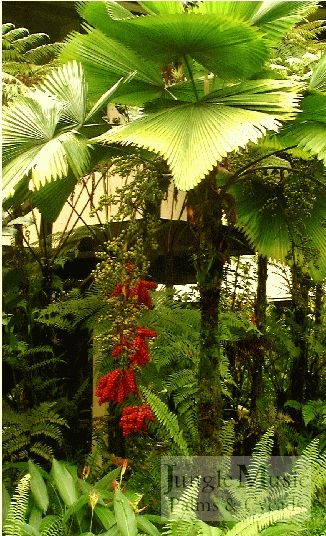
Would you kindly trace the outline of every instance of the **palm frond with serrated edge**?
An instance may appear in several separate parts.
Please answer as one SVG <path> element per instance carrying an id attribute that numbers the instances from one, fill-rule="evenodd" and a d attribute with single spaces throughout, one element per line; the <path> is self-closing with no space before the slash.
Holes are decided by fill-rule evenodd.
<path id="1" fill-rule="evenodd" d="M 297 100 L 292 83 L 282 81 L 277 92 L 278 81 L 249 81 L 223 90 L 216 92 L 197 103 L 184 104 L 177 101 L 177 105 L 144 116 L 124 126 L 115 128 L 109 132 L 97 137 L 93 141 L 105 143 L 119 142 L 123 144 L 134 144 L 158 153 L 166 159 L 173 175 L 176 186 L 181 190 L 189 190 L 201 181 L 204 177 L 227 153 L 244 146 L 250 141 L 255 143 L 269 130 L 277 131 L 280 125 L 279 118 L 283 115 L 291 118 L 297 109 Z"/>

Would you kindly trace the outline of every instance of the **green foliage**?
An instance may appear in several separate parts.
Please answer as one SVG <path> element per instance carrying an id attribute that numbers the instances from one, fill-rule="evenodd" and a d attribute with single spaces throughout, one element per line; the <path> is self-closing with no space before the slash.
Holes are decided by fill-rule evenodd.
<path id="1" fill-rule="evenodd" d="M 180 454 L 184 455 L 188 455 L 189 453 L 187 444 L 183 436 L 182 430 L 179 427 L 177 416 L 170 411 L 165 403 L 156 395 L 144 387 L 143 386 L 142 392 L 146 400 L 150 405 L 152 410 L 160 424 L 160 425 L 177 446 L 179 448 Z"/>
<path id="2" fill-rule="evenodd" d="M 53 446 L 57 446 L 61 444 L 63 440 L 62 426 L 67 426 L 66 421 L 57 414 L 54 407 L 56 403 L 50 403 L 44 402 L 40 406 L 27 411 L 18 413 L 6 407 L 3 410 L 3 457 L 4 461 L 12 461 L 23 460 L 31 456 L 35 459 L 51 460 L 53 453 Z"/>
<path id="3" fill-rule="evenodd" d="M 47 473 L 29 461 L 27 469 L 32 470 L 20 479 L 16 490 L 13 495 L 3 528 L 5 536 L 22 536 L 28 534 L 50 536 L 57 536 L 68 533 L 73 535 L 88 534 L 105 534 L 109 531 L 113 533 L 119 532 L 122 536 L 134 536 L 145 533 L 151 536 L 158 536 L 159 532 L 153 523 L 143 514 L 139 514 L 137 507 L 138 502 L 133 502 L 130 492 L 123 493 L 120 488 L 123 474 L 120 466 L 96 479 L 92 473 L 89 479 L 91 482 L 77 476 L 77 467 L 53 459 L 51 472 Z M 120 484 L 116 483 L 119 476 Z"/>
<path id="4" fill-rule="evenodd" d="M 143 4 L 147 16 L 136 17 L 124 10 L 123 16 L 114 2 L 85 3 L 78 4 L 79 13 L 85 20 L 86 35 L 73 34 L 68 38 L 61 56 L 63 62 L 75 58 L 83 64 L 90 84 L 90 92 L 97 93 L 104 84 L 108 85 L 118 76 L 124 75 L 132 69 L 137 71 L 129 88 L 117 94 L 115 103 L 140 106 L 149 103 L 143 116 L 98 138 L 105 143 L 135 144 L 160 154 L 166 159 L 178 188 L 189 190 L 199 183 L 226 153 L 243 146 L 250 140 L 255 142 L 266 133 L 266 129 L 277 131 L 280 119 L 292 119 L 298 108 L 296 94 L 300 89 L 293 81 L 283 80 L 261 79 L 261 72 L 271 50 L 314 4 L 310 2 L 268 5 L 232 4 L 204 3 L 184 9 L 181 3 L 174 3 L 167 7 L 161 3 Z M 201 158 L 193 157 L 200 152 Z"/>
<path id="5" fill-rule="evenodd" d="M 25 518 L 27 510 L 28 503 L 28 499 L 30 487 L 30 475 L 26 474 L 20 481 L 18 485 L 15 493 L 12 498 L 8 513 L 5 520 L 5 523 L 3 527 L 4 533 L 7 536 L 19 536 L 24 533 Z"/>
<path id="6" fill-rule="evenodd" d="M 59 43 L 49 43 L 49 35 L 42 33 L 32 34 L 25 28 L 17 28 L 11 23 L 2 24 L 2 97 L 5 104 L 12 100 L 18 93 L 26 93 L 28 87 L 40 81 L 48 73 L 55 63 L 55 58 L 59 53 L 61 46 Z"/>

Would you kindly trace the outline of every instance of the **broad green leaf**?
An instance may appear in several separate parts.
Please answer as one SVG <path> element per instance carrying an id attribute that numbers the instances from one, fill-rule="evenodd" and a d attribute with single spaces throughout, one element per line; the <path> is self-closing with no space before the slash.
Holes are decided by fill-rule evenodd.
<path id="1" fill-rule="evenodd" d="M 160 154 L 166 159 L 173 175 L 176 186 L 181 190 L 189 190 L 199 183 L 210 170 L 229 152 L 245 146 L 250 140 L 255 143 L 269 130 L 277 131 L 280 125 L 278 119 L 282 117 L 289 118 L 296 110 L 297 97 L 291 90 L 291 85 L 288 86 L 289 92 L 284 91 L 287 86 L 281 81 L 280 91 L 276 91 L 275 81 L 257 81 L 257 94 L 254 85 L 251 81 L 238 85 L 239 94 L 237 95 L 235 86 L 231 86 L 229 90 L 213 93 L 198 103 L 173 106 L 145 116 L 121 127 L 112 130 L 93 140 L 106 143 L 115 142 L 138 145 Z M 272 91 L 259 89 L 264 82 Z"/>
<path id="2" fill-rule="evenodd" d="M 117 524 L 116 522 L 115 524 L 110 527 L 110 529 L 103 533 L 102 532 L 102 536 L 121 536 L 121 533 Z"/>
<path id="3" fill-rule="evenodd" d="M 6 517 L 7 517 L 11 502 L 10 496 L 4 484 L 2 484 L 2 521 L 5 521 Z"/>
<path id="4" fill-rule="evenodd" d="M 138 532 L 137 527 L 135 514 L 130 504 L 127 499 L 124 495 L 120 490 L 116 490 L 114 494 L 113 505 L 116 518 L 116 521 L 122 536 L 136 536 Z"/>
<path id="5" fill-rule="evenodd" d="M 78 497 L 75 485 L 73 478 L 62 462 L 58 462 L 57 460 L 53 458 L 52 467 L 51 472 L 57 489 L 61 497 L 65 504 L 69 507 L 76 503 L 78 499 Z"/>
<path id="6" fill-rule="evenodd" d="M 40 536 L 40 535 L 39 531 L 32 526 L 26 523 L 22 523 L 20 527 L 19 528 L 19 534 L 21 534 L 23 536 L 27 535 L 30 536 Z"/>
<path id="7" fill-rule="evenodd" d="M 72 515 L 75 515 L 83 506 L 89 502 L 89 496 L 90 495 L 86 494 L 80 497 L 75 503 L 71 505 L 65 513 L 63 517 L 63 523 L 66 523 Z"/>
<path id="8" fill-rule="evenodd" d="M 137 527 L 143 532 L 150 535 L 151 536 L 160 536 L 160 533 L 153 523 L 143 515 L 137 515 L 136 517 Z"/>
<path id="9" fill-rule="evenodd" d="M 40 510 L 44 513 L 46 513 L 49 503 L 49 499 L 46 485 L 42 476 L 38 468 L 33 462 L 32 460 L 28 460 L 28 471 L 31 476 L 30 482 L 32 495 L 36 504 Z"/>
<path id="10" fill-rule="evenodd" d="M 42 510 L 36 506 L 33 506 L 30 513 L 29 520 L 29 525 L 31 525 L 35 530 L 39 531 L 40 526 L 42 521 Z"/>
<path id="11" fill-rule="evenodd" d="M 109 507 L 98 504 L 96 504 L 94 511 L 96 515 L 103 525 L 105 529 L 109 529 L 114 525 L 116 521 L 115 516 L 112 511 Z"/>
<path id="12" fill-rule="evenodd" d="M 117 467 L 99 480 L 95 483 L 94 488 L 96 490 L 107 489 L 110 487 L 112 490 L 112 482 L 119 476 L 121 471 L 121 467 Z"/>

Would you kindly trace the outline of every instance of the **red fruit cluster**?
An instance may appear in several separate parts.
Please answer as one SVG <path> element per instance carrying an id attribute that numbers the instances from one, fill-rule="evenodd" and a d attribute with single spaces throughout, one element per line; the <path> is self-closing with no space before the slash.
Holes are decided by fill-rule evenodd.
<path id="1" fill-rule="evenodd" d="M 128 300 L 130 296 L 130 288 L 129 283 L 124 284 L 120 283 L 119 282 L 113 291 L 110 295 L 109 298 L 116 297 L 120 295 L 121 294 L 123 294 L 126 300 Z"/>
<path id="2" fill-rule="evenodd" d="M 150 309 L 152 303 L 151 301 L 151 297 L 148 291 L 151 290 L 155 290 L 157 287 L 157 283 L 140 279 L 136 283 L 134 287 L 131 292 L 131 297 L 137 297 L 137 305 L 144 305 Z"/>
<path id="3" fill-rule="evenodd" d="M 95 396 L 100 397 L 99 404 L 100 406 L 105 402 L 115 402 L 120 403 L 132 393 L 137 395 L 138 393 L 136 382 L 133 369 L 130 367 L 124 370 L 120 369 L 116 369 L 101 378 L 98 384 Z"/>
<path id="4" fill-rule="evenodd" d="M 131 406 L 123 408 L 122 416 L 119 424 L 122 428 L 123 432 L 123 436 L 126 437 L 131 433 L 135 433 L 139 431 L 143 432 L 147 432 L 147 426 L 145 420 L 153 421 L 153 415 L 151 409 L 147 404 L 142 406 Z"/>
<path id="5" fill-rule="evenodd" d="M 151 307 L 151 297 L 148 291 L 151 290 L 155 290 L 157 287 L 157 283 L 140 279 L 136 283 L 134 287 L 131 290 L 129 282 L 123 283 L 118 283 L 113 291 L 108 298 L 116 297 L 120 295 L 123 295 L 126 301 L 129 300 L 130 296 L 134 298 L 135 296 L 137 299 L 137 305 L 144 305 L 149 308 Z M 126 270 L 129 275 L 132 275 L 133 271 L 133 267 L 130 263 L 126 263 Z"/>
<path id="6" fill-rule="evenodd" d="M 139 395 L 138 393 L 133 365 L 144 366 L 150 360 L 148 346 L 145 338 L 153 338 L 157 336 L 156 331 L 139 326 L 128 330 L 127 337 L 123 333 L 127 331 L 122 324 L 117 332 L 118 338 L 118 342 L 111 352 L 112 357 L 117 357 L 125 350 L 129 356 L 130 364 L 128 369 L 117 368 L 100 379 L 95 395 L 99 398 L 99 406 L 106 402 L 114 402 L 121 403 L 131 394 Z M 134 270 L 132 264 L 128 263 L 125 266 L 127 276 L 123 282 L 118 283 L 109 298 L 121 296 L 126 301 L 132 298 L 135 305 L 150 308 L 152 303 L 149 291 L 157 288 L 157 283 L 138 279 L 133 287 L 130 286 L 130 280 Z M 120 424 L 123 430 L 123 436 L 127 437 L 130 433 L 139 431 L 146 432 L 146 420 L 153 421 L 153 415 L 151 409 L 147 404 L 142 406 L 130 406 L 123 409 Z"/>
<path id="7" fill-rule="evenodd" d="M 134 350 L 130 355 L 130 359 L 133 364 L 141 366 L 145 366 L 149 359 L 149 352 L 147 344 L 145 338 L 153 338 L 157 336 L 157 333 L 153 330 L 152 330 L 138 326 L 135 331 L 136 331 L 136 336 L 132 342 L 128 341 L 123 335 L 120 338 L 120 343 L 115 346 L 111 353 L 112 357 L 116 357 L 122 353 L 123 349 L 130 350 Z"/>
<path id="8" fill-rule="evenodd" d="M 138 327 L 136 331 L 137 335 L 134 340 L 132 346 L 136 351 L 130 354 L 130 359 L 133 364 L 141 366 L 145 366 L 148 361 L 150 360 L 148 347 L 145 338 L 153 338 L 157 336 L 157 333 L 153 330 L 141 327 Z"/>

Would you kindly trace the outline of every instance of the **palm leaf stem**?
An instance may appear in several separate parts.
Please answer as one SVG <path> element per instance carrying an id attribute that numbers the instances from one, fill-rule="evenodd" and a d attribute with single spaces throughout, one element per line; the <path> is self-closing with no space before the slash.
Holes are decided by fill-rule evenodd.
<path id="1" fill-rule="evenodd" d="M 43 273 L 44 268 L 41 258 L 37 256 L 37 255 L 34 251 L 34 249 L 30 246 L 29 242 L 26 238 L 22 232 L 21 234 L 22 238 L 28 249 L 39 265 L 42 272 Z M 39 240 L 39 233 L 37 227 L 37 225 L 35 225 L 36 230 L 38 237 L 38 242 Z M 32 211 L 33 213 L 33 208 Z"/>
<path id="2" fill-rule="evenodd" d="M 243 175 L 253 166 L 260 162 L 261 161 L 269 157 L 297 147 L 297 145 L 293 145 L 285 148 L 279 149 L 268 154 L 253 161 L 237 171 L 236 173 L 230 175 L 228 179 L 225 184 L 221 187 L 221 191 L 224 193 L 225 192 Z"/>
<path id="3" fill-rule="evenodd" d="M 188 71 L 189 75 L 193 88 L 194 92 L 197 102 L 199 101 L 199 98 L 195 83 L 191 69 L 187 58 L 186 53 L 183 57 L 184 60 Z"/>
<path id="4" fill-rule="evenodd" d="M 69 238 L 73 232 L 76 226 L 78 218 L 75 223 L 69 231 L 65 234 L 69 222 L 71 218 L 71 215 L 67 220 L 65 228 L 62 233 L 62 237 L 58 245 L 57 250 L 52 260 L 53 263 L 57 257 Z M 83 223 L 84 222 L 81 216 L 86 208 L 88 204 L 89 199 L 88 199 L 83 207 L 80 212 L 76 212 L 75 208 L 82 194 L 83 190 L 81 189 L 75 202 L 75 206 L 74 207 L 70 204 L 68 200 L 67 201 L 79 217 Z M 99 184 L 102 180 L 106 172 L 104 172 L 99 179 L 95 185 L 95 191 Z M 101 226 L 103 225 L 98 215 L 98 211 L 96 211 L 96 215 L 99 223 Z M 90 199 L 90 194 L 87 188 L 86 183 L 85 186 L 88 196 Z M 97 238 L 94 232 L 93 235 Z M 106 233 L 104 233 L 106 238 L 107 238 Z M 86 227 L 89 228 L 86 223 Z M 90 229 L 91 233 L 93 231 Z"/>

